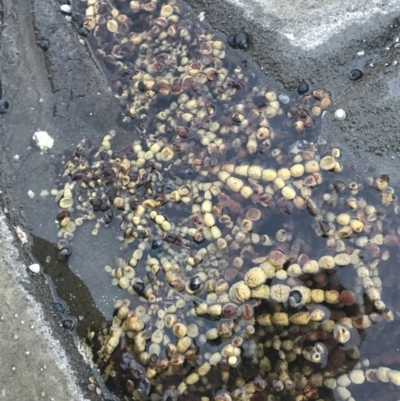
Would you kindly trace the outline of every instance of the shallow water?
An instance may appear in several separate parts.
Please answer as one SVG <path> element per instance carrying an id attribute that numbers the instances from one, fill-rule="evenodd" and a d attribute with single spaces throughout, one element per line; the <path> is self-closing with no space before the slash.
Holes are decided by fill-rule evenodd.
<path id="1" fill-rule="evenodd" d="M 111 284 L 112 277 L 104 271 L 105 265 L 126 267 L 139 240 L 128 243 L 120 239 L 124 231 L 131 227 L 132 212 L 119 210 L 110 205 L 115 219 L 105 227 L 103 223 L 95 236 L 92 235 L 97 219 L 104 218 L 104 211 L 95 212 L 95 218 L 78 226 L 70 243 L 72 255 L 68 261 L 52 266 L 45 271 L 53 278 L 61 296 L 70 304 L 70 313 L 83 316 L 77 331 L 83 336 L 89 324 L 96 335 L 89 343 L 96 352 L 101 345 L 97 339 L 100 331 L 99 315 L 91 314 L 92 301 L 67 273 L 72 272 L 86 285 L 96 306 L 110 324 L 114 312 L 114 301 L 127 298 L 130 302 L 129 308 L 146 307 L 146 327 L 153 331 L 157 327 L 165 333 L 160 350 L 149 340 L 145 348 L 150 355 L 155 349 L 162 359 L 168 342 L 175 342 L 173 330 L 165 328 L 160 310 L 175 313 L 172 307 L 178 302 L 178 320 L 186 324 L 197 324 L 200 335 L 193 337 L 191 348 L 196 355 L 180 367 L 159 372 L 151 381 L 153 398 L 161 397 L 170 385 L 180 386 L 183 378 L 195 372 L 211 355 L 221 351 L 233 338 L 226 336 L 212 341 L 200 337 L 208 330 L 219 326 L 222 323 L 233 324 L 233 333 L 246 338 L 240 349 L 241 362 L 237 368 L 230 367 L 224 359 L 196 384 L 188 384 L 188 397 L 206 395 L 212 398 L 223 386 L 232 391 L 255 379 L 264 355 L 267 356 L 277 375 L 268 375 L 269 392 L 277 398 L 292 400 L 303 392 L 272 389 L 272 379 L 278 379 L 278 362 L 283 355 L 269 343 L 278 336 L 311 347 L 315 342 L 310 332 L 321 332 L 318 323 L 295 327 L 293 323 L 285 334 L 286 326 L 262 326 L 250 319 L 205 317 L 192 311 L 208 295 L 204 292 L 182 298 L 171 292 L 161 268 L 156 278 L 164 285 L 154 286 L 147 277 L 146 256 L 160 259 L 167 254 L 187 280 L 202 270 L 225 277 L 230 287 L 244 278 L 247 271 L 265 261 L 271 250 L 279 249 L 290 255 L 290 262 L 296 262 L 302 253 L 315 261 L 324 255 L 335 255 L 338 251 L 336 247 L 343 246 L 342 253 L 355 254 L 353 262 L 327 271 L 325 277 L 303 274 L 298 279 L 268 278 L 268 286 L 289 282 L 291 286 L 304 285 L 310 288 L 346 290 L 358 292 L 357 305 L 346 306 L 323 303 L 339 316 L 342 311 L 349 317 L 378 311 L 365 294 L 355 267 L 364 259 L 366 264 L 379 260 L 379 269 L 371 268 L 371 276 L 381 277 L 383 289 L 382 300 L 395 313 L 396 321 L 389 323 L 382 320 L 364 330 L 360 329 L 359 356 L 352 349 L 344 350 L 331 337 L 319 339 L 329 344 L 328 368 L 309 363 L 301 355 L 288 365 L 289 379 L 312 371 L 314 384 L 321 380 L 317 373 L 330 371 L 335 378 L 351 370 L 360 361 L 362 365 L 356 367 L 365 371 L 369 363 L 371 367 L 388 366 L 399 370 L 396 267 L 399 260 L 397 247 L 390 247 L 378 239 L 373 240 L 380 245 L 378 255 L 370 256 L 367 248 L 356 243 L 360 235 L 353 233 L 341 243 L 327 246 L 327 238 L 333 234 L 321 235 L 317 218 L 304 207 L 293 207 L 292 201 L 277 201 L 281 194 L 271 183 L 258 181 L 274 191 L 268 205 L 260 205 L 260 197 L 254 194 L 247 199 L 221 184 L 222 191 L 241 205 L 239 213 L 223 207 L 234 222 L 252 206 L 260 210 L 263 218 L 255 222 L 252 232 L 271 239 L 271 246 L 260 245 L 256 240 L 247 241 L 253 248 L 242 255 L 243 242 L 193 267 L 184 263 L 189 249 L 192 253 L 215 241 L 195 243 L 190 236 L 178 231 L 183 225 L 190 227 L 192 200 L 189 205 L 168 201 L 157 209 L 173 224 L 173 231 L 189 242 L 188 248 L 165 241 L 158 251 L 149 246 L 135 268 L 136 275 L 153 288 L 157 302 L 151 303 Z M 120 116 L 116 116 L 116 135 L 110 142 L 114 152 L 108 157 L 116 167 L 124 157 L 135 163 L 142 157 L 128 147 L 134 142 L 147 152 L 148 146 L 163 137 L 163 147 L 173 142 L 185 150 L 175 153 L 170 161 L 155 160 L 155 172 L 147 162 L 153 192 L 150 196 L 142 187 L 135 188 L 135 195 L 141 201 L 161 194 L 167 182 L 201 187 L 201 183 L 219 181 L 215 166 L 231 163 L 257 165 L 276 170 L 293 165 L 294 153 L 289 155 L 297 141 L 307 141 L 303 150 L 312 149 L 312 152 L 299 152 L 301 164 L 309 158 L 319 160 L 317 145 L 321 117 L 315 117 L 315 127 L 299 132 L 293 125 L 296 120 L 306 120 L 286 114 L 301 98 L 297 93 L 282 93 L 276 85 L 262 81 L 250 67 L 245 67 L 242 53 L 229 49 L 222 38 L 227 56 L 220 59 L 217 69 L 226 68 L 225 84 L 218 89 L 219 78 L 184 90 L 192 99 L 203 99 L 205 95 L 207 102 L 213 102 L 215 114 L 203 116 L 191 126 L 172 109 L 171 115 L 178 117 L 170 121 L 171 129 L 160 128 L 158 113 L 170 108 L 180 95 L 156 95 L 149 100 L 144 92 L 131 88 L 136 63 L 147 58 L 137 47 L 118 67 L 100 62 L 116 95 L 123 97 Z M 372 239 L 379 232 L 397 236 L 397 199 L 386 208 L 380 202 L 381 195 L 373 186 L 368 186 L 362 173 L 346 167 L 346 155 L 338 158 L 344 169 L 339 173 L 322 171 L 322 183 L 314 187 L 309 195 L 317 205 L 316 215 L 331 221 L 337 230 L 340 227 L 329 214 L 349 213 L 354 218 L 368 221 L 363 202 L 352 212 L 345 201 L 351 197 L 376 207 L 378 211 L 371 222 L 367 236 Z M 201 33 L 201 23 L 183 9 L 180 17 L 180 30 L 187 29 L 192 38 L 185 49 L 185 39 L 166 38 L 162 52 L 169 60 L 158 78 L 166 73 L 169 80 L 180 79 L 184 71 L 179 71 L 180 52 L 188 52 L 188 58 L 201 59 L 203 65 L 216 62 L 198 54 L 205 42 L 194 42 L 194 38 Z M 120 13 L 131 17 L 132 24 L 127 31 L 113 36 L 109 31 L 101 34 L 97 43 L 92 36 L 88 38 L 95 55 L 99 42 L 108 53 L 117 42 L 127 38 L 129 32 L 149 32 L 164 2 L 159 2 L 153 12 L 141 11 L 134 14 L 128 11 L 128 2 L 115 2 Z M 127 380 L 135 381 L 135 386 L 148 382 L 142 378 L 132 378 L 132 369 L 126 367 L 125 354 L 131 354 L 131 339 L 123 338 L 107 363 L 100 359 L 97 363 L 106 370 L 110 360 L 117 375 L 106 381 L 117 393 L 128 395 Z M 108 199 L 106 184 L 77 190 L 82 180 L 75 170 L 79 160 L 73 157 L 74 147 L 65 150 L 65 158 L 53 163 L 56 172 L 63 171 L 67 160 L 73 160 L 75 167 L 52 185 L 60 189 L 75 176 L 74 204 L 83 203 L 93 192 Z M 274 100 L 266 101 L 266 92 L 288 95 L 289 104 L 279 103 L 278 115 L 268 118 L 270 133 L 264 145 L 257 139 L 256 154 L 250 154 L 246 145 L 250 134 L 259 127 L 267 109 Z M 397 398 L 398 388 L 386 383 L 365 383 L 348 387 L 355 400 L 372 399 L 385 390 L 388 400 Z M 255 316 L 279 311 L 293 315 L 296 312 L 268 299 L 255 306 Z M 248 123 L 251 130 L 231 119 L 235 105 L 246 104 L 244 115 L 252 109 L 258 114 Z M 96 153 L 104 133 L 99 138 L 90 138 L 94 150 L 82 153 L 79 161 L 108 166 Z M 216 128 L 216 138 L 204 140 L 204 136 L 210 135 L 210 123 L 220 121 L 220 126 L 237 127 L 222 137 Z M 309 394 L 309 399 L 337 399 L 336 392 L 319 385 L 319 395 Z M 137 117 L 131 120 L 127 115 L 136 95 L 139 103 L 149 109 L 138 110 Z M 162 234 L 146 213 L 146 224 L 152 231 L 148 244 Z M 118 135 L 118 126 L 129 127 L 133 135 L 129 140 Z M 92 209 L 89 203 L 71 214 L 74 220 Z M 331 185 L 334 180 L 342 180 L 346 188 L 337 195 Z M 236 257 L 243 256 L 244 263 L 240 269 L 228 270 Z M 45 257 L 37 252 L 46 248 L 40 243 L 34 244 L 34 251 L 45 267 Z M 275 239 L 278 230 L 283 229 L 291 236 L 282 242 Z M 189 135 L 177 135 L 174 124 L 189 128 Z M 248 399 L 255 392 L 249 387 L 241 397 L 236 390 L 234 397 Z M 232 229 L 217 221 L 216 225 L 226 237 Z M 215 297 L 207 303 L 226 303 L 229 298 Z M 257 182 L 241 177 L 254 191 Z M 347 187 L 354 180 L 358 183 L 358 192 Z M 253 397 L 267 399 L 264 391 L 257 391 Z M 218 101 L 218 96 L 230 92 L 227 101 Z M 119 187 L 119 196 L 128 196 L 128 190 Z M 58 214 L 56 201 L 51 212 L 52 219 Z M 231 147 L 234 138 L 242 140 L 238 147 Z M 216 194 L 211 198 L 214 205 L 222 201 Z M 246 328 L 255 326 L 255 334 L 246 334 Z M 194 169 L 193 160 L 198 158 L 203 163 Z M 150 49 L 156 39 L 144 40 Z M 129 75 L 120 75 L 119 68 L 129 70 Z M 297 240 L 301 240 L 299 249 L 292 249 Z M 119 186 L 116 176 L 109 181 Z M 220 135 L 226 148 L 221 151 Z M 316 97 L 310 96 L 310 102 L 318 103 Z M 132 181 L 138 179 L 133 168 Z M 83 202 L 76 201 L 78 194 L 83 197 Z M 287 270 L 290 263 L 285 263 L 282 270 Z M 154 58 L 159 51 L 151 49 Z M 111 12 L 109 8 L 104 11 L 105 16 Z M 54 244 L 59 240 L 54 232 Z M 301 180 L 286 179 L 287 183 Z M 184 172 L 190 168 L 190 176 Z M 355 252 L 359 248 L 364 255 Z"/>

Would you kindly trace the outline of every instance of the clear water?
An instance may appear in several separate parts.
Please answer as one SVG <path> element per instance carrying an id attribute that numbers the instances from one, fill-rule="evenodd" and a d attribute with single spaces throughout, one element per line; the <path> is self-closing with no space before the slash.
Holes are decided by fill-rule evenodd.
<path id="1" fill-rule="evenodd" d="M 257 208 L 263 217 L 254 223 L 252 233 L 269 237 L 272 242 L 267 246 L 248 241 L 252 248 L 244 253 L 242 243 L 216 255 L 214 260 L 205 258 L 194 269 L 183 261 L 214 241 L 198 243 L 178 229 L 191 226 L 192 202 L 188 205 L 168 200 L 156 210 L 172 223 L 174 233 L 188 243 L 187 247 L 164 240 L 161 248 L 151 249 L 153 239 L 162 239 L 162 232 L 146 213 L 146 226 L 151 230 L 147 249 L 135 268 L 135 276 L 151 287 L 158 302 L 150 302 L 110 283 L 113 278 L 104 270 L 105 266 L 126 266 L 139 243 L 122 240 L 125 230 L 136 227 L 131 223 L 132 210 L 119 210 L 110 203 L 108 211 L 114 211 L 111 224 L 101 223 L 97 235 L 92 234 L 98 220 L 105 218 L 104 211 L 95 211 L 93 220 L 83 221 L 68 244 L 73 252 L 67 266 L 86 286 L 93 299 L 77 302 L 80 287 L 64 277 L 67 272 L 62 264 L 60 270 L 49 269 L 60 295 L 64 293 L 73 314 L 86 316 L 77 330 L 83 338 L 89 324 L 96 337 L 87 341 L 110 389 L 129 400 L 132 394 L 131 381 L 135 384 L 134 397 L 168 398 L 167 390 L 179 385 L 214 353 L 220 352 L 236 336 L 243 337 L 247 326 L 254 326 L 254 334 L 246 336 L 240 348 L 241 364 L 232 368 L 224 358 L 196 383 L 187 385 L 186 398 L 213 397 L 222 387 L 238 398 L 263 400 L 273 394 L 276 399 L 291 400 L 305 393 L 312 399 L 337 399 L 337 392 L 326 387 L 318 375 L 337 378 L 355 368 L 362 370 L 384 366 L 400 369 L 398 342 L 398 282 L 397 278 L 398 248 L 379 242 L 378 234 L 397 236 L 398 214 L 397 198 L 387 207 L 382 205 L 380 191 L 366 182 L 368 177 L 346 166 L 346 154 L 337 159 L 343 166 L 342 172 L 325 171 L 311 179 L 322 179 L 318 185 L 304 183 L 312 191 L 307 195 L 316 203 L 316 212 L 294 206 L 271 183 L 237 176 L 255 191 L 251 197 L 245 198 L 225 185 L 221 185 L 221 192 L 239 204 L 240 210 L 224 206 L 223 210 L 238 226 L 249 207 Z M 67 159 L 75 164 L 73 171 L 57 181 L 58 189 L 75 179 L 74 200 L 88 210 L 75 210 L 70 214 L 73 220 L 85 215 L 93 208 L 83 203 L 95 192 L 106 204 L 111 187 L 117 188 L 117 196 L 135 198 L 140 202 L 163 194 L 168 183 L 176 186 L 211 183 L 219 180 L 215 167 L 229 164 L 259 166 L 276 170 L 323 157 L 317 137 L 322 118 L 316 116 L 310 121 L 311 109 L 330 94 L 320 96 L 311 89 L 305 96 L 283 92 L 278 83 L 264 82 L 242 52 L 228 48 L 226 40 L 206 31 L 199 20 L 178 2 L 173 13 L 179 21 L 157 19 L 166 1 L 158 1 L 153 11 L 131 12 L 129 1 L 103 2 L 99 21 L 105 23 L 88 37 L 88 41 L 116 96 L 121 97 L 121 114 L 117 116 L 116 135 L 111 141 L 112 154 L 105 159 L 98 151 L 102 140 L 92 138 L 90 147 L 78 155 L 68 148 L 60 172 L 65 169 Z M 283 270 L 308 258 L 314 260 L 341 252 L 352 254 L 358 250 L 357 262 L 316 274 L 303 274 L 294 280 L 273 278 L 266 281 L 267 285 L 285 284 L 340 291 L 349 290 L 358 294 L 357 302 L 350 306 L 325 303 L 334 322 L 345 316 L 381 314 L 367 296 L 357 273 L 358 266 L 378 264 L 376 268 L 368 267 L 381 293 L 382 300 L 394 314 L 395 320 L 389 323 L 383 319 L 367 328 L 357 330 L 356 343 L 346 350 L 316 323 L 300 326 L 260 326 L 256 319 L 262 314 L 280 311 L 292 315 L 298 311 L 267 300 L 245 302 L 254 312 L 255 318 L 248 320 L 241 316 L 233 318 L 217 318 L 192 313 L 200 302 L 210 302 L 206 292 L 195 295 L 171 292 L 162 267 L 156 277 L 163 285 L 157 286 L 149 279 L 146 259 L 167 257 L 175 264 L 186 282 L 201 271 L 210 275 L 210 269 L 228 282 L 229 287 L 244 279 L 247 272 L 277 248 L 289 256 Z M 158 372 L 154 378 L 144 379 L 144 369 L 128 362 L 140 356 L 132 350 L 134 342 L 125 335 L 107 362 L 95 355 L 101 345 L 99 314 L 89 314 L 94 303 L 110 326 L 116 299 L 130 299 L 129 309 L 144 307 L 146 311 L 145 328 L 153 332 L 158 326 L 173 343 L 177 342 L 172 330 L 163 326 L 162 314 L 170 312 L 177 315 L 178 322 L 197 325 L 199 334 L 193 337 L 191 348 L 196 356 L 180 366 Z M 105 185 L 77 189 L 89 170 L 106 183 L 105 171 L 98 172 L 100 166 L 117 166 L 124 157 L 135 162 L 142 157 L 132 150 L 132 143 L 139 144 L 145 153 L 159 139 L 164 140 L 163 147 L 174 144 L 174 156 L 170 161 L 152 160 L 144 165 L 151 180 L 130 195 L 115 176 Z M 297 385 L 295 390 L 278 391 L 279 361 L 283 355 L 270 344 L 278 337 L 306 347 L 312 347 L 318 338 L 329 350 L 326 366 L 310 363 L 301 354 L 288 364 L 287 374 L 291 381 L 305 374 L 316 393 Z M 169 82 L 182 83 L 184 75 L 183 57 L 200 63 L 199 73 L 210 67 L 222 71 L 226 77 L 201 82 L 202 77 L 193 73 L 198 83 L 191 83 L 179 94 L 154 94 L 139 89 L 146 79 L 134 78 L 144 72 L 146 60 L 159 63 L 155 82 L 166 76 Z M 169 112 L 168 128 L 158 114 L 169 110 L 183 92 L 199 103 L 212 104 L 215 111 L 211 115 L 199 113 L 189 124 L 175 108 Z M 330 221 L 336 230 L 341 227 L 332 217 L 342 213 L 362 220 L 368 228 L 359 234 L 353 233 L 339 244 L 332 231 L 322 236 L 320 222 Z M 350 384 L 348 388 L 355 400 L 381 399 L 383 390 L 388 401 L 399 397 L 398 387 L 389 384 L 366 382 L 362 385 Z M 204 333 L 220 326 L 222 322 L 232 326 L 233 336 L 204 341 Z M 256 138 L 255 153 L 250 153 L 247 144 L 250 136 L 264 123 L 268 121 L 270 133 L 266 141 Z M 268 389 L 255 392 L 247 385 L 239 396 L 238 388 L 253 381 L 258 374 L 267 376 Z M 121 59 L 111 58 L 110 53 L 121 57 L 117 45 L 140 34 L 144 37 L 140 46 L 126 46 Z M 257 184 L 274 191 L 268 205 L 261 205 Z M 119 33 L 111 33 L 106 27 L 112 13 L 119 22 Z M 158 42 L 159 35 L 175 26 L 183 37 L 167 36 Z M 300 195 L 301 181 L 311 173 L 297 178 L 286 179 Z M 118 135 L 118 126 L 128 127 L 132 134 L 130 142 Z M 209 57 L 206 41 L 222 41 Z M 232 229 L 217 221 L 216 225 L 226 238 Z M 365 205 L 374 205 L 377 211 L 368 221 Z M 280 243 L 275 237 L 281 228 L 290 236 Z M 332 185 L 334 181 L 344 182 L 344 190 L 337 194 Z M 358 201 L 358 210 L 351 210 L 346 201 L 352 197 Z M 85 161 L 89 164 L 82 177 L 75 168 Z M 243 256 L 244 264 L 239 270 L 233 267 L 234 259 Z M 270 360 L 272 374 L 262 367 L 264 355 Z M 294 125 L 300 121 L 314 126 L 300 131 Z M 237 110 L 248 120 L 248 126 L 238 123 Z M 165 358 L 166 342 L 159 348 L 159 361 Z M 359 241 L 362 236 L 377 244 L 369 247 Z M 274 94 L 287 96 L 288 104 L 274 99 Z M 152 340 L 147 340 L 146 351 L 152 353 L 155 348 Z M 140 171 L 132 169 L 130 180 L 135 181 Z M 221 195 L 212 197 L 213 206 L 223 200 Z M 133 4 L 143 8 L 152 2 L 141 1 Z M 271 104 L 277 108 L 274 117 L 266 117 L 271 111 Z M 230 127 L 229 134 L 221 134 L 221 127 Z M 224 304 L 229 299 L 221 297 L 214 302 Z M 183 306 L 174 313 L 171 308 L 177 303 Z M 138 114 L 131 119 L 133 102 Z M 55 202 L 52 219 L 59 213 Z M 195 159 L 203 163 L 198 167 L 192 166 Z M 214 138 L 208 145 L 204 135 Z M 349 189 L 355 181 L 359 190 Z M 205 196 L 205 191 L 199 190 L 199 196 Z M 177 127 L 185 127 L 179 135 Z M 181 112 L 192 113 L 188 107 Z M 109 374 L 110 365 L 115 374 Z"/>

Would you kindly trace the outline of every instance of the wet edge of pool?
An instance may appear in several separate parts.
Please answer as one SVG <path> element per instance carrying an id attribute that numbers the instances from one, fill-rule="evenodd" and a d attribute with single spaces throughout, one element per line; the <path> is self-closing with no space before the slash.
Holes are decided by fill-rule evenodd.
<path id="1" fill-rule="evenodd" d="M 55 250 L 55 245 L 30 235 L 30 224 L 26 214 L 33 211 L 23 207 L 24 200 L 22 194 L 16 190 L 15 183 L 19 181 L 17 173 L 21 166 L 13 162 L 12 155 L 19 154 L 22 161 L 32 155 L 37 158 L 37 151 L 32 149 L 32 136 L 35 127 L 46 124 L 46 120 L 57 116 L 57 101 L 65 97 L 75 105 L 81 96 L 74 97 L 67 83 L 68 93 L 59 95 L 60 77 L 70 71 L 78 72 L 82 63 L 88 71 L 96 67 L 84 47 L 76 40 L 76 36 L 59 11 L 58 2 L 36 1 L 29 2 L 4 0 L 0 2 L 0 50 L 3 54 L 0 64 L 3 72 L 0 82 L 0 96 L 10 99 L 11 111 L 0 120 L 2 141 L 1 178 L 2 187 L 0 205 L 6 215 L 11 232 L 15 233 L 14 227 L 20 227 L 27 235 L 29 243 L 23 246 L 15 234 L 15 245 L 18 249 L 22 260 L 26 266 L 39 261 L 31 253 L 31 247 L 36 245 L 47 253 Z M 45 317 L 55 338 L 62 343 L 75 374 L 76 383 L 80 388 L 85 399 L 94 401 L 102 399 L 116 400 L 114 396 L 109 394 L 96 369 L 92 369 L 84 360 L 78 348 L 80 341 L 77 331 L 63 328 L 63 322 L 70 321 L 74 327 L 78 313 L 67 306 L 59 297 L 65 298 L 64 294 L 57 294 L 53 281 L 46 272 L 45 264 L 41 261 L 43 274 L 30 276 L 30 282 L 19 283 L 43 305 Z M 41 34 L 46 35 L 57 34 L 52 43 L 56 49 L 57 40 L 62 46 L 60 39 L 70 39 L 68 46 L 76 48 L 81 56 L 71 60 L 70 55 L 58 50 L 43 57 L 43 53 L 36 45 L 36 40 Z M 71 285 L 80 287 L 81 300 L 92 306 L 91 296 L 86 287 L 80 280 L 67 270 Z M 103 397 L 88 390 L 89 377 L 96 376 L 103 392 Z M 15 136 L 18 131 L 21 152 L 15 153 L 8 140 L 9 136 Z M 25 73 L 21 77 L 21 70 L 28 71 L 28 65 L 36 75 L 31 83 Z M 90 319 L 100 324 L 103 316 L 94 309 Z M 58 123 L 68 133 L 69 122 Z M 37 105 L 38 101 L 45 103 L 36 110 L 28 106 Z M 101 79 L 99 71 L 89 84 Z M 55 302 L 60 310 L 64 309 L 60 314 L 54 310 Z M 81 137 L 80 129 L 76 129 L 76 140 Z M 30 96 L 36 88 L 39 97 Z M 17 131 L 19 119 L 23 128 Z M 75 82 L 75 89 L 79 88 L 80 82 Z M 46 111 L 46 100 L 50 104 Z M 62 113 L 59 107 L 58 114 Z M 72 312 L 76 317 L 70 316 Z M 68 45 L 63 50 L 67 51 Z M 60 148 L 66 147 L 65 143 Z M 10 127 L 14 128 L 12 133 Z"/>

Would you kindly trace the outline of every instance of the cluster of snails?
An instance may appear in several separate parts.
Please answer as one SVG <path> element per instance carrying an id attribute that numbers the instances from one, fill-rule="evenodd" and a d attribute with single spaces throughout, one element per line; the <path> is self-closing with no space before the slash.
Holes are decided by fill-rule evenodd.
<path id="1" fill-rule="evenodd" d="M 244 66 L 232 65 L 226 43 L 197 27 L 176 1 L 144 0 L 121 2 L 88 0 L 83 26 L 93 33 L 94 53 L 112 70 L 111 88 L 124 106 L 123 120 L 141 134 L 122 150 L 113 149 L 116 131 L 104 135 L 99 150 L 89 151 L 88 141 L 82 140 L 71 159 L 65 161 L 64 188 L 52 191 L 61 210 L 57 216 L 62 248 L 69 249 L 79 225 L 94 223 L 92 234 L 98 236 L 99 230 L 118 225 L 120 234 L 115 244 L 116 266 L 104 266 L 113 284 L 120 287 L 130 299 L 116 302 L 114 319 L 89 340 L 96 340 L 96 364 L 101 367 L 105 381 L 121 381 L 125 394 L 167 400 L 198 393 L 218 401 L 292 399 L 299 401 L 334 398 L 332 392 L 347 401 L 352 395 L 347 386 L 365 381 L 400 384 L 398 371 L 385 366 L 363 366 L 359 348 L 365 336 L 394 321 L 394 314 L 385 300 L 379 266 L 390 262 L 400 244 L 397 216 L 400 209 L 387 175 L 361 182 L 352 179 L 342 162 L 342 154 L 338 147 L 323 155 L 312 139 L 322 114 L 332 105 L 331 94 L 321 87 L 288 102 L 271 89 L 258 84 Z M 340 279 L 340 271 L 354 270 L 354 277 L 344 285 Z M 237 37 L 229 39 L 232 47 L 239 47 Z M 249 380 L 245 370 L 255 373 Z"/>

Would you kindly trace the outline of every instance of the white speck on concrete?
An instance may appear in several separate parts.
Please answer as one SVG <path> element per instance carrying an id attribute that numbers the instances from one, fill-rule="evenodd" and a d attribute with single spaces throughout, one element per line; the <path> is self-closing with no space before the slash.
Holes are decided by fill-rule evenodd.
<path id="1" fill-rule="evenodd" d="M 357 53 L 358 57 L 359 55 L 360 57 L 365 55 L 365 51 L 363 49 L 362 51 L 358 51 Z"/>
<path id="2" fill-rule="evenodd" d="M 40 271 L 40 265 L 38 264 L 32 264 L 28 267 L 29 269 L 29 270 L 36 274 L 38 274 Z"/>
<path id="3" fill-rule="evenodd" d="M 67 4 L 64 4 L 60 6 L 61 11 L 65 13 L 69 13 L 67 14 L 71 13 L 71 6 Z"/>
<path id="4" fill-rule="evenodd" d="M 16 232 L 18 237 L 20 240 L 22 244 L 26 244 L 28 242 L 26 234 L 19 226 L 15 226 L 14 228 Z"/>
<path id="5" fill-rule="evenodd" d="M 346 117 L 346 112 L 342 109 L 337 109 L 335 112 L 335 118 L 338 120 L 344 120 Z"/>
<path id="6" fill-rule="evenodd" d="M 28 195 L 32 200 L 34 198 L 35 194 L 32 190 L 30 190 L 28 191 Z"/>
<path id="7" fill-rule="evenodd" d="M 33 138 L 35 141 L 38 147 L 43 151 L 45 151 L 52 148 L 54 144 L 54 139 L 45 131 L 38 131 L 34 133 Z"/>

